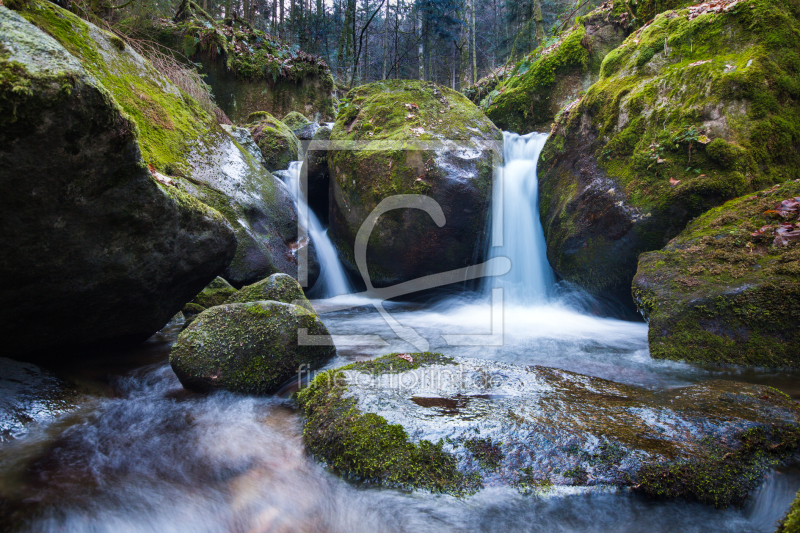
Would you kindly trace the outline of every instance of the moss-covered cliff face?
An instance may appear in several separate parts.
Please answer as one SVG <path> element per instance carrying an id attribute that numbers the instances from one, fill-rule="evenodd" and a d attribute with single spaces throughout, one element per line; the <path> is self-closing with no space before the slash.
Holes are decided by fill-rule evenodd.
<path id="1" fill-rule="evenodd" d="M 180 150 L 189 135 L 209 129 L 210 117 L 119 40 L 50 3 L 31 1 L 18 13 L 0 6 L 0 183 L 4 192 L 0 200 L 0 244 L 3 248 L 0 329 L 7 340 L 4 354 L 13 357 L 64 358 L 63 349 L 80 345 L 144 340 L 160 328 L 230 262 L 237 244 L 232 229 L 221 214 L 177 188 L 172 181 L 147 167 L 164 169 L 181 158 Z"/>
<path id="2" fill-rule="evenodd" d="M 368 145 L 353 145 L 351 149 L 333 149 L 328 152 L 330 179 L 330 235 L 346 266 L 357 273 L 354 256 L 356 236 L 362 224 L 380 202 L 395 195 L 412 194 L 429 196 L 440 205 L 447 221 L 441 229 L 428 214 L 418 209 L 396 209 L 381 216 L 368 241 L 367 261 L 372 282 L 377 286 L 384 286 L 430 274 L 468 266 L 474 263 L 483 251 L 485 229 L 491 197 L 493 164 L 502 164 L 502 134 L 482 112 L 461 94 L 433 83 L 407 80 L 391 80 L 364 85 L 348 92 L 345 108 L 338 115 L 330 138 L 333 143 L 356 141 L 372 143 Z"/>
<path id="3" fill-rule="evenodd" d="M 776 210 L 776 206 L 793 205 L 800 196 L 800 182 L 790 181 L 774 188 L 725 203 L 695 220 L 662 250 L 641 255 L 633 287 L 634 298 L 649 320 L 650 353 L 653 357 L 704 362 L 779 367 L 800 367 L 800 335 L 796 326 L 800 313 L 796 303 L 800 293 L 800 252 L 797 208 Z"/>
<path id="4" fill-rule="evenodd" d="M 549 131 L 553 120 L 560 109 L 577 98 L 579 94 L 588 89 L 598 78 L 602 61 L 606 54 L 621 44 L 627 34 L 625 18 L 612 12 L 612 5 L 608 3 L 582 18 L 570 29 L 561 34 L 556 43 L 541 47 L 518 62 L 514 69 L 492 88 L 482 101 L 482 105 L 489 117 L 502 129 L 524 134 L 533 131 Z M 472 92 L 481 93 L 484 88 L 479 84 Z M 489 78 L 484 83 L 487 89 L 493 80 Z"/>
<path id="5" fill-rule="evenodd" d="M 689 8 L 663 13 L 628 37 L 624 44 L 607 55 L 602 64 L 600 78 L 580 100 L 562 111 L 543 151 L 539 165 L 541 213 L 551 265 L 561 276 L 595 293 L 612 293 L 627 300 L 639 253 L 661 248 L 682 230 L 690 219 L 729 199 L 785 179 L 800 177 L 800 54 L 800 1 L 757 0 L 744 3 L 718 3 L 714 9 Z"/>
<path id="6" fill-rule="evenodd" d="M 333 91 L 334 82 L 327 64 L 317 56 L 294 50 L 287 44 L 238 20 L 215 21 L 192 2 L 185 2 L 177 23 L 166 23 L 154 29 L 154 38 L 164 45 L 200 62 L 201 70 L 212 89 L 217 104 L 235 123 L 244 123 L 251 112 L 265 111 L 279 117 L 296 110 L 312 119 L 328 121 L 335 118 Z"/>

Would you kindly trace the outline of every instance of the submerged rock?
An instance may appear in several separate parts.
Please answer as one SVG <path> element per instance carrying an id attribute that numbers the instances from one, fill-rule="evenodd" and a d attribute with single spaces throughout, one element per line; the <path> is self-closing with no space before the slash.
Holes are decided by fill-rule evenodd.
<path id="1" fill-rule="evenodd" d="M 763 473 L 776 463 L 800 452 L 800 409 L 787 395 L 768 387 L 719 380 L 658 392 L 550 368 L 515 366 L 497 362 L 445 357 L 438 353 L 393 354 L 321 373 L 297 397 L 305 415 L 304 439 L 311 452 L 347 477 L 393 486 L 459 493 L 470 492 L 484 486 L 510 485 L 524 492 L 541 492 L 560 486 L 627 487 L 653 496 L 684 497 L 720 506 L 741 502 L 757 486 Z"/>
<path id="2" fill-rule="evenodd" d="M 27 431 L 27 426 L 32 423 L 49 422 L 58 416 L 75 408 L 79 396 L 71 384 L 32 364 L 0 358 L 0 443 L 23 436 Z"/>
<path id="3" fill-rule="evenodd" d="M 312 312 L 315 312 L 305 295 L 299 283 L 293 278 L 285 274 L 275 274 L 254 284 L 244 287 L 239 291 L 228 299 L 226 303 L 242 303 L 269 300 L 298 305 Z"/>
<path id="4" fill-rule="evenodd" d="M 724 201 L 787 179 L 800 177 L 800 119 L 800 86 L 797 82 L 796 50 L 800 47 L 800 6 L 776 0 L 757 0 L 733 5 L 721 3 L 707 13 L 697 15 L 697 10 L 683 9 L 660 14 L 604 58 L 599 79 L 580 100 L 562 110 L 539 161 L 540 207 L 550 263 L 560 276 L 594 293 L 612 294 L 629 302 L 629 292 L 639 253 L 662 248 L 695 217 Z"/>
<path id="5" fill-rule="evenodd" d="M 800 232 L 796 225 L 800 214 L 795 197 L 800 198 L 800 183 L 792 181 L 756 194 L 734 200 L 710 211 L 694 221 L 662 250 L 640 255 L 638 273 L 633 281 L 633 297 L 649 321 L 650 353 L 653 357 L 701 362 L 778 367 L 800 367 L 800 309 L 796 304 L 800 295 Z M 783 244 L 780 239 L 783 234 L 794 235 L 796 241 Z M 793 208 L 782 210 L 784 201 Z"/>
<path id="6" fill-rule="evenodd" d="M 301 371 L 320 367 L 336 352 L 326 327 L 315 314 L 300 306 L 272 301 L 257 302 L 227 304 L 209 309 L 199 315 L 192 324 L 181 333 L 170 354 L 170 364 L 185 388 L 202 392 L 216 389 L 255 394 L 269 394 L 277 392 L 283 384 Z"/>
<path id="7" fill-rule="evenodd" d="M 4 192 L 0 201 L 0 244 L 3 248 L 0 321 L 5 355 L 13 357 L 64 358 L 63 348 L 80 345 L 143 341 L 158 330 L 231 261 L 237 241 L 230 224 L 219 213 L 181 190 L 173 181 L 148 169 L 148 163 L 160 171 L 179 160 L 178 148 L 197 132 L 213 127 L 213 120 L 143 59 L 115 37 L 50 3 L 31 0 L 19 14 L 0 6 L 0 183 Z M 179 132 L 174 124 L 185 125 Z"/>
<path id="8" fill-rule="evenodd" d="M 425 195 L 437 202 L 445 216 L 445 225 L 439 228 L 429 214 L 419 209 L 398 209 L 382 215 L 371 233 L 367 250 L 367 262 L 372 283 L 376 286 L 384 286 L 475 264 L 483 252 L 491 198 L 493 165 L 502 165 L 502 134 L 483 113 L 461 94 L 433 83 L 408 80 L 387 80 L 358 87 L 347 94 L 346 107 L 339 113 L 331 135 L 331 141 L 373 141 L 373 148 L 359 146 L 348 150 L 339 148 L 328 152 L 330 175 L 330 235 L 345 265 L 357 274 L 354 253 L 356 236 L 363 223 L 382 200 L 399 195 Z"/>
<path id="9" fill-rule="evenodd" d="M 299 140 L 289 127 L 266 112 L 251 113 L 248 118 L 248 128 L 260 152 L 262 164 L 270 171 L 283 170 L 288 168 L 290 163 L 297 160 L 300 147 Z"/>
<path id="10" fill-rule="evenodd" d="M 494 84 L 483 102 L 487 115 L 501 129 L 523 134 L 533 131 L 549 131 L 554 118 L 564 106 L 574 101 L 598 79 L 603 59 L 610 51 L 619 46 L 628 34 L 627 11 L 614 8 L 614 2 L 607 2 L 584 17 L 572 28 L 562 33 L 554 44 L 539 48 L 520 61 L 509 74 L 503 73 L 487 79 L 472 91 L 477 94 Z"/>

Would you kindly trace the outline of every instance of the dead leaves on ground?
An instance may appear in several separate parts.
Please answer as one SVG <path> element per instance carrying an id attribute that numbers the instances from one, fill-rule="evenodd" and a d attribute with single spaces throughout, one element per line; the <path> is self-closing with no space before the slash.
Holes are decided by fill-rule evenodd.
<path id="1" fill-rule="evenodd" d="M 750 235 L 755 238 L 766 238 L 774 235 L 773 246 L 786 246 L 793 242 L 800 242 L 800 222 L 784 221 L 779 226 L 765 225 Z M 793 197 L 782 201 L 773 209 L 764 212 L 764 216 L 776 218 L 800 220 L 800 197 Z M 757 196 L 750 198 L 754 200 Z"/>

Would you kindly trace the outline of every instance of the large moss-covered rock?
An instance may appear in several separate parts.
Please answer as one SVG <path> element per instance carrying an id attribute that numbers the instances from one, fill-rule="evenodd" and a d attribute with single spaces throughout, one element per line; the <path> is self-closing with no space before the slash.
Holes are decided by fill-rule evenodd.
<path id="1" fill-rule="evenodd" d="M 328 152 L 330 175 L 330 235 L 345 265 L 355 272 L 354 247 L 357 232 L 371 211 L 386 197 L 403 194 L 426 195 L 438 202 L 446 218 L 446 224 L 440 229 L 427 213 L 417 209 L 394 210 L 380 218 L 370 237 L 367 252 L 370 277 L 375 286 L 383 286 L 433 273 L 464 267 L 475 263 L 484 249 L 484 237 L 491 197 L 493 165 L 502 163 L 502 134 L 483 113 L 461 94 L 433 83 L 407 80 L 388 80 L 359 87 L 348 92 L 345 108 L 339 113 L 331 135 L 331 142 L 354 141 L 373 141 L 374 148 L 360 146 L 351 150 L 337 149 Z"/>
<path id="2" fill-rule="evenodd" d="M 242 303 L 269 300 L 298 305 L 312 312 L 315 311 L 306 297 L 300 284 L 293 278 L 284 274 L 275 274 L 254 284 L 244 287 L 238 292 L 230 297 L 226 303 Z"/>
<path id="3" fill-rule="evenodd" d="M 305 416 L 304 438 L 310 451 L 347 477 L 386 485 L 463 494 L 485 486 L 512 486 L 523 492 L 544 492 L 554 486 L 625 487 L 651 496 L 688 498 L 721 507 L 742 502 L 772 466 L 800 452 L 800 409 L 789 397 L 773 388 L 734 382 L 708 381 L 691 386 L 658 392 L 546 367 L 524 367 L 474 359 L 451 358 L 431 353 L 394 354 L 322 373 L 297 395 Z"/>
<path id="4" fill-rule="evenodd" d="M 554 118 L 563 107 L 574 100 L 597 80 L 603 58 L 624 40 L 629 25 L 624 17 L 613 12 L 613 3 L 605 3 L 559 36 L 556 42 L 548 46 L 542 46 L 518 62 L 514 69 L 492 88 L 483 101 L 487 115 L 502 129 L 524 134 L 533 131 L 549 131 Z M 483 83 L 487 88 L 494 80 L 490 78 Z M 475 91 L 480 93 L 482 88 L 479 84 Z"/>
<path id="5" fill-rule="evenodd" d="M 299 140 L 289 127 L 266 112 L 258 112 L 248 116 L 248 127 L 254 140 L 260 151 L 262 164 L 270 171 L 283 170 L 288 168 L 290 163 L 299 159 L 298 153 L 300 148 Z"/>
<path id="6" fill-rule="evenodd" d="M 649 321 L 650 354 L 654 357 L 702 362 L 779 367 L 800 367 L 800 332 L 796 326 L 800 321 L 800 309 L 796 304 L 800 295 L 800 229 L 794 228 L 787 233 L 793 240 L 784 245 L 774 231 L 787 231 L 779 223 L 798 224 L 798 210 L 781 210 L 788 218 L 782 218 L 774 209 L 787 199 L 791 205 L 800 194 L 800 183 L 792 181 L 753 196 L 736 199 L 712 210 L 695 220 L 662 250 L 640 255 L 638 271 L 633 282 L 634 299 Z"/>
<path id="7" fill-rule="evenodd" d="M 329 68 L 323 59 L 296 49 L 275 37 L 254 29 L 241 19 L 216 21 L 205 13 L 193 2 L 183 2 L 175 23 L 165 23 L 153 28 L 153 39 L 199 63 L 205 80 L 212 88 L 217 105 L 236 123 L 244 123 L 251 112 L 264 111 L 280 117 L 291 111 L 298 111 L 307 116 L 321 120 L 332 120 L 335 115 L 333 94 L 334 82 Z"/>
<path id="8" fill-rule="evenodd" d="M 4 192 L 0 201 L 0 244 L 3 248 L 0 323 L 5 342 L 5 356 L 63 358 L 63 347 L 123 341 L 142 341 L 157 331 L 229 263 L 237 243 L 232 229 L 222 215 L 176 187 L 173 181 L 148 169 L 148 163 L 161 170 L 181 159 L 180 149 L 190 135 L 208 129 L 212 119 L 197 103 L 182 93 L 118 39 L 51 3 L 32 0 L 20 14 L 0 6 L 0 182 Z"/>
<path id="9" fill-rule="evenodd" d="M 627 300 L 639 253 L 661 248 L 682 230 L 689 220 L 729 199 L 800 174 L 800 56 L 796 53 L 800 46 L 800 1 L 757 0 L 735 4 L 722 2 L 709 6 L 666 12 L 635 33 L 603 60 L 600 78 L 578 102 L 564 110 L 555 125 L 540 158 L 540 207 L 551 266 L 563 277 L 595 293 L 612 293 Z"/>
<path id="10" fill-rule="evenodd" d="M 305 155 L 300 175 L 306 177 L 306 188 L 304 192 L 308 205 L 319 217 L 323 224 L 327 224 L 329 216 L 329 201 L 330 175 L 328 167 L 328 156 L 327 143 L 330 139 L 332 129 L 327 126 L 320 126 L 314 134 Z"/>
<path id="11" fill-rule="evenodd" d="M 335 352 L 327 330 L 318 317 L 303 307 L 272 301 L 227 304 L 209 309 L 196 318 L 194 322 L 180 334 L 170 355 L 170 364 L 185 388 L 200 391 L 223 389 L 242 393 L 267 394 L 277 392 L 281 385 L 304 369 L 316 368 L 324 364 Z M 315 336 L 303 344 L 298 332 L 302 328 L 307 335 Z"/>

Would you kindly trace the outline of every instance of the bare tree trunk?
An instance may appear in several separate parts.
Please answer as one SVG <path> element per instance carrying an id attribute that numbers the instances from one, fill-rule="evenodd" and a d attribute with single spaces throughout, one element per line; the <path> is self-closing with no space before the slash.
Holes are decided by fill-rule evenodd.
<path id="1" fill-rule="evenodd" d="M 476 51 L 475 18 L 475 0 L 470 0 L 470 12 L 471 18 L 470 23 L 471 45 L 472 61 L 471 76 L 472 84 L 476 83 L 477 79 L 477 60 Z"/>
<path id="2" fill-rule="evenodd" d="M 418 64 L 419 74 L 418 76 L 419 80 L 425 80 L 424 57 L 424 51 L 422 35 L 422 30 L 421 15 L 418 11 L 416 19 L 415 17 L 415 23 L 419 28 L 419 32 L 415 27 L 415 35 L 418 41 Z"/>
<path id="3" fill-rule="evenodd" d="M 533 20 L 535 24 L 535 43 L 534 47 L 541 46 L 544 40 L 544 35 L 543 18 L 542 11 L 541 0 L 532 0 L 534 12 L 533 13 Z"/>
<path id="4" fill-rule="evenodd" d="M 470 85 L 469 66 L 469 56 L 470 52 L 469 45 L 469 0 L 465 0 L 465 3 L 461 18 L 462 22 L 458 48 L 460 53 L 460 61 L 459 65 L 460 79 L 460 89 L 463 90 Z"/>
<path id="5" fill-rule="evenodd" d="M 382 80 L 387 79 L 388 57 L 389 26 L 389 20 L 390 2 L 391 1 L 387 0 L 384 21 L 383 46 L 383 59 Z"/>

